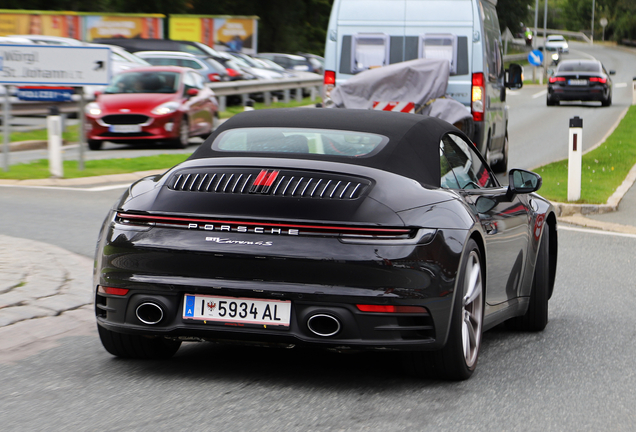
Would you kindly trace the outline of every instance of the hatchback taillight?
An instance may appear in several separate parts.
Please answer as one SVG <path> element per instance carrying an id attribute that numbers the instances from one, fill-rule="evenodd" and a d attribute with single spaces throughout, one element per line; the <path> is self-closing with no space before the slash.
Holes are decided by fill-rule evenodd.
<path id="1" fill-rule="evenodd" d="M 210 73 L 209 75 L 208 73 L 208 78 L 210 81 L 211 82 L 217 82 L 221 81 L 220 75 L 217 73 Z"/>

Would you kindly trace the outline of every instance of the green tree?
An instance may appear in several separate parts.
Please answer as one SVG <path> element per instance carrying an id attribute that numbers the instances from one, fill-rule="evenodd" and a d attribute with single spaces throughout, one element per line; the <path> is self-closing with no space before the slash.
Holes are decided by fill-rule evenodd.
<path id="1" fill-rule="evenodd" d="M 534 18 L 530 16 L 528 7 L 534 4 L 534 0 L 499 0 L 497 4 L 497 13 L 499 20 L 500 27 L 502 31 L 509 28 L 513 35 L 522 31 L 522 22 L 524 26 L 532 27 L 531 20 Z"/>

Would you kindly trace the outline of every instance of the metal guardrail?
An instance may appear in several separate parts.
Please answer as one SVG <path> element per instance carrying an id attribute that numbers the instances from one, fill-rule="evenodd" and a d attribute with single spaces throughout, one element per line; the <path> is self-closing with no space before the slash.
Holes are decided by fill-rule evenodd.
<path id="1" fill-rule="evenodd" d="M 297 101 L 302 100 L 303 95 L 303 91 L 309 90 L 313 102 L 319 93 L 319 89 L 323 82 L 322 76 L 316 75 L 316 77 L 297 77 L 268 80 L 243 80 L 227 82 L 213 83 L 207 84 L 215 93 L 219 102 L 219 109 L 222 111 L 226 109 L 228 96 L 241 96 L 244 104 L 251 94 L 264 94 L 265 105 L 271 105 L 273 98 L 272 93 L 282 93 L 284 102 L 289 102 L 291 98 L 291 90 L 295 90 L 295 97 Z"/>
<path id="2" fill-rule="evenodd" d="M 291 92 L 295 89 L 294 95 L 297 100 L 302 100 L 303 91 L 309 91 L 313 101 L 319 95 L 323 80 L 322 76 L 317 75 L 314 77 L 308 76 L 266 80 L 242 80 L 207 84 L 215 93 L 219 102 L 220 110 L 225 110 L 227 106 L 227 96 L 241 96 L 244 104 L 250 95 L 263 94 L 266 105 L 272 104 L 273 94 L 282 94 L 283 100 L 288 103 L 291 99 Z M 51 106 L 57 106 L 61 113 L 77 113 L 79 103 L 72 101 L 67 102 L 23 102 L 11 103 L 11 116 L 28 116 L 47 115 Z M 1 95 L 0 100 L 5 98 Z"/>

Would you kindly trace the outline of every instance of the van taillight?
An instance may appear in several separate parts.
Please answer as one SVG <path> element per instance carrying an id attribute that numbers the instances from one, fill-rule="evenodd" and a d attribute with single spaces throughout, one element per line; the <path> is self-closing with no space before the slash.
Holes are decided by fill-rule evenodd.
<path id="1" fill-rule="evenodd" d="M 332 71 L 326 70 L 324 74 L 324 85 L 335 85 L 335 71 Z"/>
<path id="2" fill-rule="evenodd" d="M 327 107 L 331 102 L 330 94 L 335 86 L 336 80 L 336 76 L 335 71 L 325 70 L 324 74 L 323 83 L 323 102 Z"/>
<path id="3" fill-rule="evenodd" d="M 471 111 L 473 116 L 473 121 L 484 121 L 484 98 L 485 94 L 484 79 L 484 73 L 473 73 L 472 76 L 471 107 Z"/>

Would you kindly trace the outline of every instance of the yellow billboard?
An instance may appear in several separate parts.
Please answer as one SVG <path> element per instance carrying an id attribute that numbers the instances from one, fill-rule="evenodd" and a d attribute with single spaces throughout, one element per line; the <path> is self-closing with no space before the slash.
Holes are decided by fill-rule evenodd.
<path id="1" fill-rule="evenodd" d="M 124 16 L 123 15 L 101 16 L 91 15 L 93 16 L 86 16 L 84 21 L 85 29 L 85 40 L 92 41 L 96 39 L 113 38 L 163 38 L 162 19 L 154 17 Z"/>
<path id="2" fill-rule="evenodd" d="M 256 53 L 257 27 L 258 17 L 252 16 L 239 17 L 221 16 L 175 15 L 169 15 L 169 38 L 175 40 L 184 40 L 201 42 L 216 49 L 244 52 L 250 54 Z"/>
<path id="3" fill-rule="evenodd" d="M 81 18 L 73 13 L 64 12 L 59 14 L 31 13 L 0 13 L 0 36 L 15 35 L 44 35 L 66 37 L 77 39 L 81 39 L 82 32 L 81 25 Z"/>

